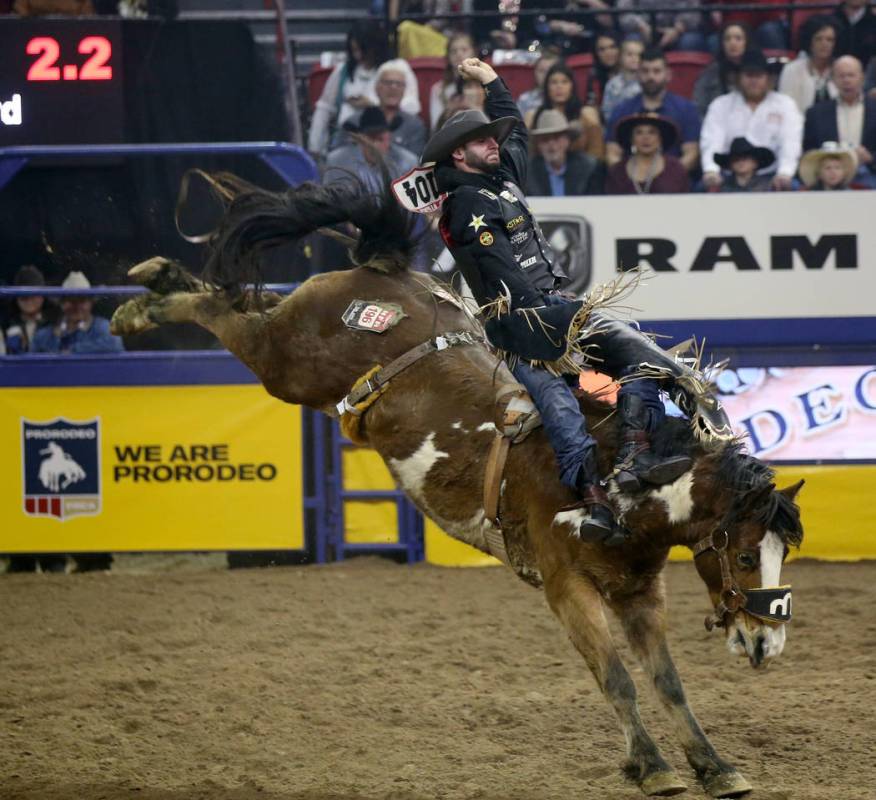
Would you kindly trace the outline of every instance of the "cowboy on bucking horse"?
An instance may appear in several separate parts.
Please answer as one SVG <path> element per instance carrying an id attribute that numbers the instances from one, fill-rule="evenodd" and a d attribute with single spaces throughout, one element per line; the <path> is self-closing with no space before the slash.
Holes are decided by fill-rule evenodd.
<path id="1" fill-rule="evenodd" d="M 617 522 L 598 473 L 596 447 L 571 386 L 576 384 L 581 362 L 570 359 L 574 353 L 596 360 L 599 370 L 621 381 L 618 399 L 620 443 L 614 477 L 621 492 L 673 482 L 691 467 L 691 458 L 681 455 L 658 456 L 650 450 L 650 437 L 666 416 L 659 389 L 665 385 L 699 428 L 698 433 L 727 439 L 732 431 L 719 403 L 709 396 L 702 376 L 675 360 L 632 326 L 593 311 L 593 304 L 561 295 L 558 289 L 567 277 L 556 263 L 549 244 L 527 204 L 523 191 L 528 160 L 528 134 L 509 90 L 490 65 L 471 57 L 458 67 L 463 77 L 480 81 L 486 90 L 486 114 L 476 110 L 457 111 L 428 141 L 420 161 L 434 164 L 439 191 L 447 193 L 440 221 L 440 232 L 479 305 L 492 307 L 493 315 L 485 325 L 489 340 L 504 353 L 516 379 L 527 389 L 537 408 L 559 463 L 561 480 L 580 495 L 579 507 L 589 511 L 579 527 L 581 539 L 620 545 L 628 534 Z"/>

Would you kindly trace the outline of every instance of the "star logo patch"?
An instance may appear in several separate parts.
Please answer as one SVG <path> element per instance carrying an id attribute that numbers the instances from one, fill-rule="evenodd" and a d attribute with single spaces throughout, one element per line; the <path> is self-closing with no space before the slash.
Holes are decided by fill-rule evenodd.
<path id="1" fill-rule="evenodd" d="M 487 225 L 483 219 L 484 215 L 477 216 L 472 213 L 472 219 L 468 226 L 473 228 L 476 233 L 481 227 L 487 227 Z"/>

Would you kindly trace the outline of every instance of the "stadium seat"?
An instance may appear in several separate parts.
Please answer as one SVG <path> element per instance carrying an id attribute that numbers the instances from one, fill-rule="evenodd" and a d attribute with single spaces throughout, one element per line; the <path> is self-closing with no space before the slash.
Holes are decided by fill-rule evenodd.
<path id="1" fill-rule="evenodd" d="M 587 87 L 587 83 L 589 75 L 593 67 L 593 55 L 588 53 L 570 56 L 566 62 L 575 77 L 575 82 L 579 97 L 582 101 L 586 101 Z M 597 98 L 597 102 L 601 102 L 601 98 Z"/>
<path id="2" fill-rule="evenodd" d="M 671 51 L 666 53 L 667 63 L 671 70 L 671 79 L 669 85 L 669 90 L 686 98 L 692 98 L 693 88 L 697 78 L 704 68 L 713 60 L 711 54 L 695 51 Z"/>
<path id="3" fill-rule="evenodd" d="M 417 57 L 408 60 L 418 80 L 419 95 L 421 106 L 420 116 L 430 128 L 433 123 L 429 113 L 430 91 L 433 84 L 442 79 L 446 63 L 445 57 Z"/>

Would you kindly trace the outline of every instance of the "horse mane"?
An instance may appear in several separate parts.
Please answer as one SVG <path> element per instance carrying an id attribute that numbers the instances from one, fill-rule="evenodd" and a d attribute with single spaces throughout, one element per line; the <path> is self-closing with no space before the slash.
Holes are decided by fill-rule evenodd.
<path id="1" fill-rule="evenodd" d="M 218 228 L 211 237 L 204 273 L 204 278 L 223 290 L 239 290 L 243 283 L 253 283 L 258 289 L 263 283 L 259 261 L 266 250 L 294 242 L 321 228 L 341 223 L 350 223 L 359 229 L 359 235 L 351 249 L 351 257 L 356 264 L 392 274 L 407 270 L 411 253 L 416 244 L 412 232 L 414 221 L 412 215 L 400 206 L 390 191 L 390 175 L 381 161 L 382 182 L 380 192 L 373 192 L 356 176 L 350 173 L 347 179 L 324 186 L 309 181 L 279 193 L 264 190 L 229 173 L 221 173 L 205 176 L 213 192 L 226 206 Z"/>
<path id="2" fill-rule="evenodd" d="M 677 417 L 667 417 L 662 425 L 651 435 L 651 446 L 654 453 L 661 456 L 688 455 L 696 461 L 708 459 L 720 484 L 730 489 L 734 497 L 732 517 L 727 524 L 746 518 L 752 518 L 777 534 L 785 545 L 799 547 L 803 538 L 800 510 L 791 498 L 774 488 L 775 472 L 768 464 L 745 452 L 745 442 L 740 439 L 724 442 L 707 443 L 697 439 L 687 421 Z M 585 414 L 604 418 L 611 414 L 613 406 L 585 393 L 579 400 Z"/>

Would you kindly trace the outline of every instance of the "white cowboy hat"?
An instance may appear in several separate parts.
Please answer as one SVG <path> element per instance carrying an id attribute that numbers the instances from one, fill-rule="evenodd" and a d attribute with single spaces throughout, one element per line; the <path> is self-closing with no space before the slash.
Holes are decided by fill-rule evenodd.
<path id="1" fill-rule="evenodd" d="M 67 289 L 82 289 L 91 288 L 91 285 L 88 279 L 82 271 L 71 271 L 62 282 L 61 287 Z"/>
<path id="2" fill-rule="evenodd" d="M 845 172 L 845 183 L 851 182 L 857 170 L 858 162 L 856 153 L 849 148 L 834 142 L 824 142 L 820 148 L 806 152 L 802 157 L 799 167 L 800 178 L 806 186 L 811 188 L 818 182 L 818 174 L 821 162 L 826 157 L 838 158 L 842 162 Z"/>
<path id="3" fill-rule="evenodd" d="M 565 115 L 562 111 L 555 109 L 546 109 L 537 115 L 534 127 L 530 131 L 531 136 L 548 135 L 562 133 L 566 133 L 573 138 L 577 137 L 580 133 L 580 129 L 568 121 Z"/>

